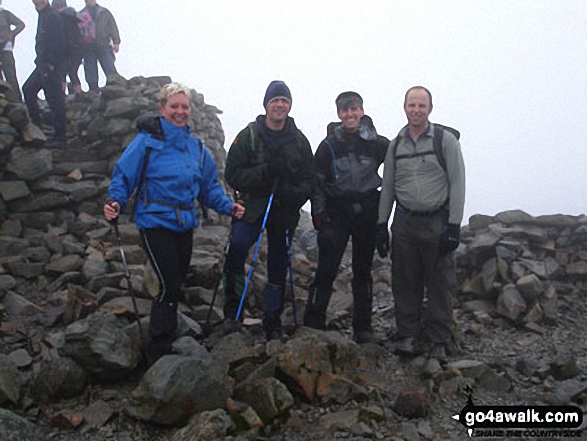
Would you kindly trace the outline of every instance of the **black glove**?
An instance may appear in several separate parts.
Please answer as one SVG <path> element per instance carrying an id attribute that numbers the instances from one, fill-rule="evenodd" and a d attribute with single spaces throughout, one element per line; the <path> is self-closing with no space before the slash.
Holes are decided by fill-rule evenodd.
<path id="1" fill-rule="evenodd" d="M 390 250 L 390 246 L 389 242 L 390 240 L 388 227 L 387 222 L 382 223 L 378 223 L 376 226 L 376 247 L 379 254 L 381 258 L 385 258 L 388 254 Z"/>
<path id="2" fill-rule="evenodd" d="M 443 256 L 450 252 L 454 251 L 458 246 L 460 242 L 460 225 L 456 224 L 445 224 L 443 233 L 440 239 L 439 248 L 439 256 Z"/>
<path id="3" fill-rule="evenodd" d="M 278 156 L 271 159 L 268 164 L 270 174 L 272 178 L 279 178 L 283 179 L 289 174 L 288 170 L 287 165 L 285 161 L 282 157 Z"/>
<path id="4" fill-rule="evenodd" d="M 313 216 L 312 219 L 314 227 L 316 230 L 320 230 L 324 225 L 329 224 L 331 220 L 330 219 L 326 212 L 320 212 Z"/>

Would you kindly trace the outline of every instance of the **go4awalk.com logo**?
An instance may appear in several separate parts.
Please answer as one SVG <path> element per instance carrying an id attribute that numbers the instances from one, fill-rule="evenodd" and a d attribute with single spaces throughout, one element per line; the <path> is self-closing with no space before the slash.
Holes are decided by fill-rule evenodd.
<path id="1" fill-rule="evenodd" d="M 475 406 L 470 391 L 467 405 L 457 414 L 451 417 L 460 422 L 467 430 L 469 437 L 546 437 L 554 439 L 559 438 L 573 438 L 582 436 L 582 430 L 577 429 L 583 424 L 583 414 L 581 408 L 574 406 Z"/>

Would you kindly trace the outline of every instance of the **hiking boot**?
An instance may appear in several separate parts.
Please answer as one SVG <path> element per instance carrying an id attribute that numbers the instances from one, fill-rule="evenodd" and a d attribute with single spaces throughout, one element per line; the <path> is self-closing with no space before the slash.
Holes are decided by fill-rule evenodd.
<path id="1" fill-rule="evenodd" d="M 446 345 L 442 343 L 434 343 L 431 350 L 429 354 L 429 358 L 432 359 L 436 359 L 441 365 L 447 363 L 447 360 Z"/>
<path id="2" fill-rule="evenodd" d="M 265 333 L 267 341 L 274 340 L 281 340 L 284 336 L 281 324 L 281 319 L 278 315 L 277 317 L 263 318 L 263 329 Z"/>
<path id="3" fill-rule="evenodd" d="M 421 352 L 417 341 L 414 337 L 407 337 L 399 340 L 395 345 L 394 352 L 396 355 L 415 356 Z"/>
<path id="4" fill-rule="evenodd" d="M 375 344 L 379 343 L 378 339 L 377 339 L 372 331 L 358 331 L 353 333 L 353 339 L 356 343 L 361 344 L 366 344 L 368 343 Z"/>
<path id="5" fill-rule="evenodd" d="M 230 318 L 226 318 L 223 322 L 223 334 L 226 335 L 230 334 L 234 332 L 240 332 L 242 328 L 242 319 L 235 323 L 235 320 Z"/>
<path id="6" fill-rule="evenodd" d="M 48 148 L 62 148 L 67 147 L 67 143 L 65 138 L 59 137 L 53 137 L 46 141 L 44 146 Z"/>

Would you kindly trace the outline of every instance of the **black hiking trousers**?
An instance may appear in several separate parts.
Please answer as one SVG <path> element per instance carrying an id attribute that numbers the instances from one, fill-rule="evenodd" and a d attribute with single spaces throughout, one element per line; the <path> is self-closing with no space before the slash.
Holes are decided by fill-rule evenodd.
<path id="1" fill-rule="evenodd" d="M 176 232 L 163 228 L 148 228 L 140 231 L 143 244 L 159 282 L 159 291 L 157 296 L 153 301 L 150 316 L 150 338 L 148 352 L 152 362 L 171 351 L 171 345 L 174 341 L 177 328 L 177 312 L 181 291 L 181 287 L 186 277 L 191 259 L 193 244 L 193 229 L 183 232 Z"/>
<path id="2" fill-rule="evenodd" d="M 375 247 L 375 228 L 377 220 L 377 205 L 366 206 L 355 204 L 356 210 L 351 206 L 343 213 L 346 215 L 332 216 L 330 222 L 322 226 L 318 233 L 318 264 L 313 288 L 314 300 L 310 299 L 304 319 L 304 325 L 321 329 L 325 328 L 325 318 L 327 309 L 333 289 L 333 283 L 338 273 L 342 258 L 350 238 L 352 237 L 352 265 L 353 279 L 352 283 L 353 305 L 353 332 L 371 332 L 372 286 L 372 276 L 371 272 Z"/>

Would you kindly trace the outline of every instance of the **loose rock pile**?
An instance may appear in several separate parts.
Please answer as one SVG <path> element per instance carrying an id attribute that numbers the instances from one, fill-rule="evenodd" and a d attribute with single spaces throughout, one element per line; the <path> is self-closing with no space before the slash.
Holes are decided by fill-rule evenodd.
<path id="1" fill-rule="evenodd" d="M 99 94 L 89 93 L 68 98 L 68 149 L 57 151 L 42 148 L 45 134 L 30 124 L 22 105 L 0 98 L 0 196 L 0 407 L 0 439 L 118 440 L 327 439 L 457 440 L 466 436 L 463 427 L 450 418 L 465 405 L 468 393 L 489 404 L 570 404 L 584 406 L 587 395 L 587 319 L 587 218 L 583 216 L 531 216 L 516 210 L 489 216 L 475 215 L 463 230 L 463 243 L 457 251 L 459 285 L 456 297 L 454 345 L 449 365 L 444 368 L 422 357 L 404 361 L 392 353 L 393 319 L 389 259 L 374 259 L 374 326 L 382 344 L 359 346 L 350 340 L 350 245 L 345 255 L 328 314 L 328 332 L 295 327 L 290 291 L 284 320 L 291 334 L 286 341 L 265 342 L 260 323 L 260 298 L 265 279 L 266 243 L 261 247 L 246 305 L 245 332 L 221 335 L 222 292 L 211 309 L 229 226 L 213 213 L 195 233 L 195 248 L 180 310 L 180 327 L 173 352 L 147 369 L 142 355 L 144 349 L 115 238 L 101 211 L 110 172 L 119 154 L 133 137 L 136 118 L 156 113 L 155 93 L 170 78 L 112 78 Z M 143 331 L 147 331 L 150 303 L 158 288 L 139 241 L 139 235 L 127 216 L 121 219 L 120 230 Z M 308 215 L 304 213 L 292 247 L 297 319 L 302 317 L 308 286 L 314 275 L 317 254 L 315 233 Z M 190 124 L 213 152 L 222 176 L 224 135 L 215 109 L 193 90 L 194 108 Z"/>

